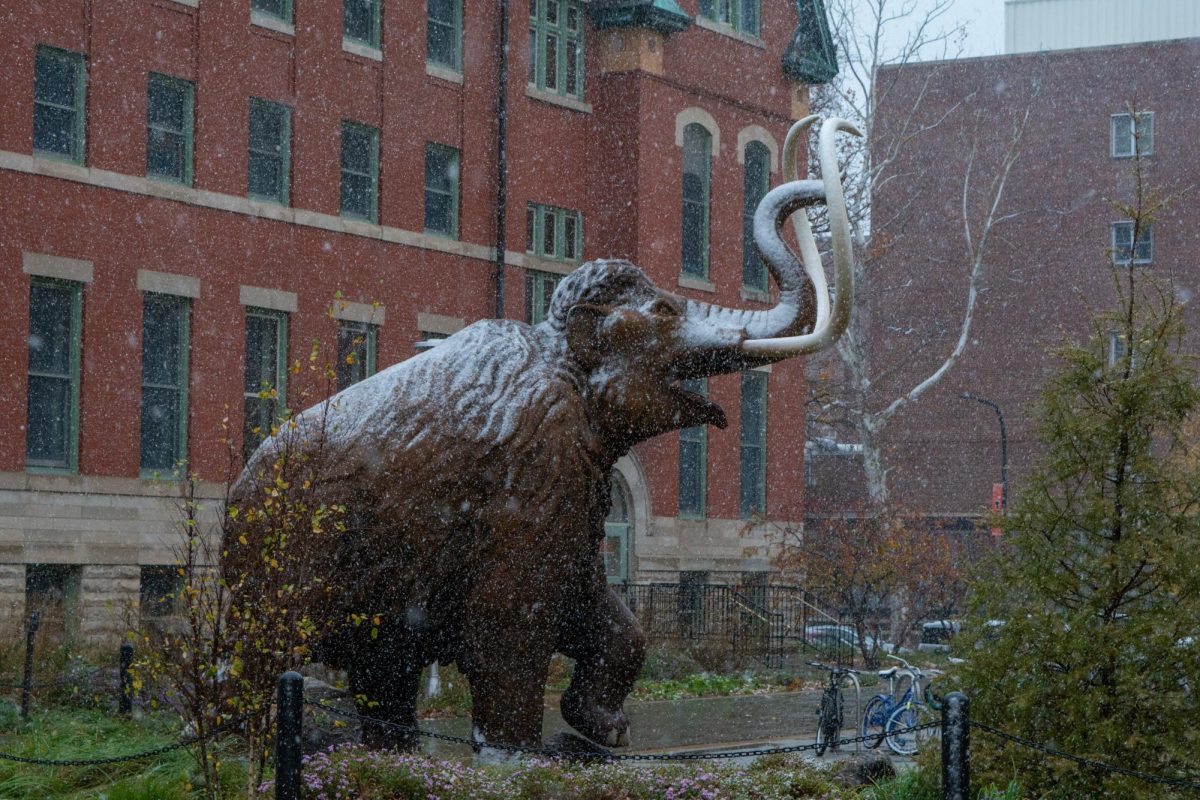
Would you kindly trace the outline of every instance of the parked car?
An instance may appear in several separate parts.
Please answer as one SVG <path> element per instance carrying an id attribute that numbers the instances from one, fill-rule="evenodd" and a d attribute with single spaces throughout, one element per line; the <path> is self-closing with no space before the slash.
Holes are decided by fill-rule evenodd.
<path id="1" fill-rule="evenodd" d="M 921 652 L 946 652 L 950 650 L 950 642 L 960 631 L 962 627 L 962 620 L 936 620 L 923 623 L 921 627 L 921 633 L 917 649 Z"/>
<path id="2" fill-rule="evenodd" d="M 805 629 L 805 641 L 810 645 L 819 649 L 834 651 L 844 646 L 852 648 L 856 654 L 862 652 L 858 635 L 852 627 L 845 625 L 829 625 L 811 625 Z M 884 641 L 878 641 L 878 652 L 891 653 L 896 652 L 895 644 Z M 867 635 L 864 639 L 867 653 L 876 649 L 876 639 Z"/>

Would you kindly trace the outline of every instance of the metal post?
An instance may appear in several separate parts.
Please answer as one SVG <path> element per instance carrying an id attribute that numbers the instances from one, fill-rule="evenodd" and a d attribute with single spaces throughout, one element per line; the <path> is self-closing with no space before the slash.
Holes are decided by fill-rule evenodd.
<path id="1" fill-rule="evenodd" d="M 280 677 L 278 685 L 278 717 L 276 741 L 276 751 L 275 800 L 299 800 L 301 779 L 301 744 L 303 701 L 303 677 L 295 671 L 287 671 Z"/>
<path id="2" fill-rule="evenodd" d="M 1001 508 L 1002 514 L 1007 508 L 1007 441 L 1005 421 L 999 405 L 991 400 L 968 392 L 960 394 L 961 399 L 976 401 L 991 407 L 995 413 L 998 420 L 1001 449 L 1001 468 L 1000 475 L 1002 491 L 1001 502 Z"/>
<path id="3" fill-rule="evenodd" d="M 119 687 L 118 710 L 121 715 L 131 715 L 133 702 L 133 680 L 130 670 L 133 658 L 133 643 L 125 642 L 120 646 L 119 667 Z"/>
<path id="4" fill-rule="evenodd" d="M 21 718 L 28 718 L 29 703 L 32 684 L 33 651 L 36 633 L 40 624 L 40 612 L 34 611 L 29 614 L 27 623 L 26 646 L 21 694 Z"/>
<path id="5" fill-rule="evenodd" d="M 967 800 L 970 794 L 969 711 L 969 700 L 962 692 L 951 692 L 946 697 L 942 706 L 942 800 Z"/>

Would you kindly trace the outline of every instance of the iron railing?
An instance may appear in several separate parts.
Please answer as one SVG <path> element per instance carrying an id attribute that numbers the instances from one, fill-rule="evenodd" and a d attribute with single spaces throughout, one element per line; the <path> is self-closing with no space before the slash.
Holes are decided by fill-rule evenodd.
<path id="1" fill-rule="evenodd" d="M 724 653 L 733 659 L 751 659 L 772 667 L 790 666 L 794 661 L 809 660 L 815 657 L 843 666 L 851 665 L 854 655 L 853 639 L 849 627 L 819 608 L 810 594 L 800 587 L 779 585 L 739 585 L 676 583 L 626 583 L 614 587 L 638 619 L 651 644 L 688 648 L 701 645 L 716 653 Z"/>

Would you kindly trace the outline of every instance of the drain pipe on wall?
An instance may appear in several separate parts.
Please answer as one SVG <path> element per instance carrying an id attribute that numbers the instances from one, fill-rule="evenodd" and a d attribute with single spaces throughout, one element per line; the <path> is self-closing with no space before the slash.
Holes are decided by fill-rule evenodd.
<path id="1" fill-rule="evenodd" d="M 508 0 L 500 0 L 499 6 L 500 20 L 500 57 L 498 81 L 497 117 L 497 204 L 496 217 L 495 318 L 505 318 L 505 267 L 507 198 L 506 159 L 508 70 L 509 64 L 509 25 Z"/>

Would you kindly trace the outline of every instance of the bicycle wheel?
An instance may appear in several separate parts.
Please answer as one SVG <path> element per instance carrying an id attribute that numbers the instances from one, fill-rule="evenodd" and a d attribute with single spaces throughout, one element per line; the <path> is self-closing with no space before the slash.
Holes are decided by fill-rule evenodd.
<path id="1" fill-rule="evenodd" d="M 884 740 L 886 732 L 886 725 L 889 714 L 889 706 L 888 701 L 883 695 L 876 695 L 869 700 L 860 724 L 860 734 L 865 737 L 874 737 L 865 739 L 864 744 L 867 748 L 877 748 Z"/>
<path id="2" fill-rule="evenodd" d="M 837 740 L 840 726 L 840 693 L 835 689 L 828 688 L 824 690 L 818 712 L 818 722 L 815 741 L 816 745 L 815 753 L 819 758 Z"/>
<path id="3" fill-rule="evenodd" d="M 892 751 L 898 755 L 907 756 L 914 756 L 921 747 L 937 736 L 938 728 L 919 731 L 910 731 L 906 729 L 936 721 L 933 712 L 923 705 L 909 702 L 898 708 L 890 715 L 886 727 L 885 740 Z"/>

